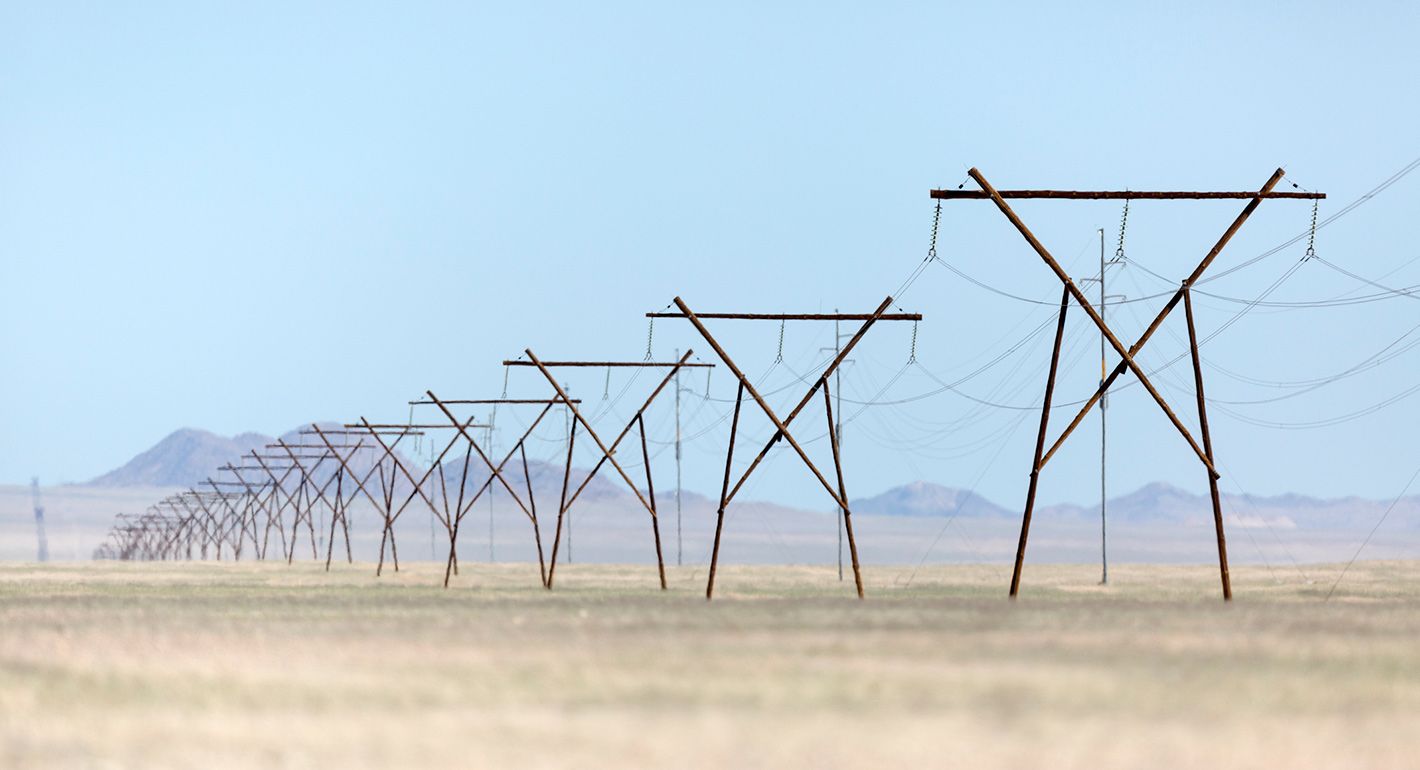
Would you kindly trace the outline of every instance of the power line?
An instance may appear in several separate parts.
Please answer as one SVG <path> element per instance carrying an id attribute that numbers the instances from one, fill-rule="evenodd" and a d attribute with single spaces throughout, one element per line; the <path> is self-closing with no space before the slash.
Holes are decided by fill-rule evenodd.
<path id="1" fill-rule="evenodd" d="M 1390 514 L 1403 498 L 1420 475 L 1420 467 L 1417 468 L 1401 491 L 1386 509 L 1347 563 L 1329 590 L 1323 601 L 1329 601 L 1339 584 L 1361 553 Z"/>

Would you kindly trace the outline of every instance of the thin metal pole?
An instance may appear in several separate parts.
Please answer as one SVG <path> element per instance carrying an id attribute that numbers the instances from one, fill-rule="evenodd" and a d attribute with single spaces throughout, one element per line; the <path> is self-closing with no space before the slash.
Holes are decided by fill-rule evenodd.
<path id="1" fill-rule="evenodd" d="M 844 508 L 840 507 L 837 519 L 837 571 L 840 582 L 844 581 L 843 554 Z M 835 381 L 834 388 L 838 401 L 837 415 L 842 415 L 841 398 L 841 367 L 834 372 Z M 841 352 L 840 322 L 835 318 L 835 357 Z M 841 422 L 837 424 L 834 439 L 834 445 L 835 457 L 840 448 L 842 426 Z M 835 315 L 839 312 L 835 307 Z"/>
<path id="2" fill-rule="evenodd" d="M 495 562 L 495 540 L 494 517 L 494 494 L 490 493 L 488 498 L 489 500 L 489 560 L 490 564 Z M 494 455 L 495 449 L 493 442 L 493 426 L 491 420 L 487 430 L 485 443 L 489 445 L 489 453 Z M 569 541 L 569 554 L 570 552 L 570 539 Z"/>
<path id="3" fill-rule="evenodd" d="M 572 516 L 565 500 L 565 488 L 562 509 L 562 514 L 566 515 L 567 539 L 567 564 L 573 564 Z M 569 437 L 569 448 L 564 476 L 564 486 L 570 478 L 570 472 L 573 459 L 572 454 L 572 439 Z M 563 410 L 569 431 L 575 430 L 575 425 L 570 408 Z M 570 389 L 564 384 L 563 389 L 570 393 Z M 555 548 L 553 557 L 555 562 L 556 553 Z"/>
<path id="4" fill-rule="evenodd" d="M 1108 584 L 1106 524 L 1107 490 L 1106 483 L 1106 422 L 1107 396 L 1102 395 L 1100 402 L 1101 432 L 1101 451 L 1100 480 L 1101 498 L 1100 507 L 1101 529 L 1101 551 L 1102 569 L 1100 585 Z M 1100 269 L 1099 278 L 1100 300 L 1100 316 L 1102 321 L 1106 321 L 1105 250 L 1105 231 L 1100 227 Z M 1099 385 L 1103 388 L 1106 375 L 1106 341 L 1102 332 L 1100 338 L 1101 373 Z"/>
<path id="5" fill-rule="evenodd" d="M 833 458 L 838 485 L 839 496 L 845 503 L 848 499 L 844 482 L 841 459 L 838 449 L 839 445 L 835 428 L 835 415 L 833 411 L 830 394 L 825 383 L 824 394 L 827 422 L 830 430 L 834 431 L 834 435 L 830 437 L 830 443 L 833 450 Z M 850 511 L 845 504 L 840 508 L 849 545 L 856 590 L 859 598 L 864 599 L 864 591 L 859 560 L 852 529 Z"/>
<path id="6" fill-rule="evenodd" d="M 682 438 L 680 417 L 681 399 L 680 369 L 676 368 L 674 381 L 675 393 L 674 403 L 675 411 L 675 445 L 674 450 L 676 465 L 676 528 L 677 550 L 677 566 L 683 566 L 682 513 Z M 675 358 L 680 359 L 679 349 L 675 350 Z"/>
<path id="7" fill-rule="evenodd" d="M 437 562 L 437 538 L 436 527 L 437 515 L 435 509 L 431 506 L 429 510 L 430 536 L 430 562 Z M 431 469 L 435 464 L 435 448 L 433 440 L 429 442 L 429 462 Z M 441 470 L 440 475 L 442 479 L 443 474 Z"/>

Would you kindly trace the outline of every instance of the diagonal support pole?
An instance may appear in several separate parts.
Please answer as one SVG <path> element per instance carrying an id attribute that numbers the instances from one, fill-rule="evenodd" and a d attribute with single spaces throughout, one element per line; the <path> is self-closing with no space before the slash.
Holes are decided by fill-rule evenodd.
<path id="1" fill-rule="evenodd" d="M 312 423 L 311 427 L 330 451 L 340 460 L 342 469 L 348 472 L 358 491 L 362 493 L 386 523 L 382 533 L 376 576 L 382 575 L 386 543 L 390 544 L 393 555 L 396 571 L 398 571 L 397 551 L 392 541 L 391 525 L 389 521 L 392 504 L 387 499 L 383 502 L 369 491 L 365 484 L 378 470 L 382 485 L 384 484 L 384 460 L 392 449 L 379 442 L 387 454 L 378 458 L 370 469 L 362 476 L 348 464 L 349 460 L 341 457 L 325 432 L 316 424 Z M 397 436 L 394 445 L 398 444 L 403 435 Z M 381 497 L 387 497 L 382 493 Z"/>
<path id="2" fill-rule="evenodd" d="M 326 571 L 329 571 L 332 558 L 337 522 L 346 527 L 346 543 L 348 552 L 348 523 L 344 521 L 344 502 L 342 498 L 342 478 L 344 470 L 344 464 L 339 456 L 329 451 L 316 458 L 314 464 L 308 467 L 301 462 L 302 457 L 295 452 L 283 439 L 278 438 L 276 445 L 286 453 L 291 461 L 312 484 L 318 500 L 332 512 L 331 529 L 327 545 Z M 331 457 L 335 457 L 341 466 L 332 473 L 323 484 L 315 485 L 316 474 L 322 464 Z M 333 483 L 336 487 L 334 503 L 326 496 L 326 492 Z M 363 442 L 358 442 L 345 459 L 351 458 L 360 448 Z"/>
<path id="3" fill-rule="evenodd" d="M 977 182 L 1024 238 L 1063 283 L 1066 289 L 1096 325 L 1122 360 L 1121 365 L 1131 370 L 1201 461 L 1210 472 L 1216 474 L 1212 462 L 1149 379 L 1147 375 L 1134 359 L 1134 351 L 1126 348 L 1101 317 L 1071 278 L 979 171 L 974 168 L 968 172 Z M 1248 205 L 1253 207 L 1260 198 L 1256 198 Z"/>
<path id="4" fill-rule="evenodd" d="M 1136 342 L 1130 349 L 1131 358 L 1142 348 L 1222 250 L 1255 210 L 1262 200 L 1281 179 L 1284 173 L 1282 169 L 1278 169 L 1250 202 L 1244 208 L 1191 274 L 1184 280 Z M 1099 401 L 1117 378 L 1127 369 L 1125 361 L 1121 360 L 1090 397 L 1043 457 L 1047 462 Z M 1217 474 L 1210 457 L 1206 464 L 1216 479 Z"/>
<path id="5" fill-rule="evenodd" d="M 546 366 L 529 348 L 524 350 L 530 361 L 534 364 L 553 387 L 558 397 L 571 412 L 575 421 L 580 423 L 587 434 L 596 444 L 605 460 L 611 464 L 635 495 L 638 500 L 654 520 L 657 515 L 654 505 L 648 502 L 629 475 L 616 460 L 611 449 L 602 441 L 588 421 L 584 417 Z M 662 591 L 667 589 L 659 539 L 658 526 L 652 526 L 655 534 L 658 568 Z M 554 565 L 556 558 L 556 545 L 552 557 Z M 684 359 L 671 372 L 677 371 Z M 559 512 L 559 521 L 565 511 Z M 665 386 L 664 381 L 656 392 Z"/>
<path id="6" fill-rule="evenodd" d="M 830 441 L 839 484 L 835 490 L 787 428 L 821 388 L 827 396 L 829 377 L 843 362 L 866 333 L 882 316 L 894 299 L 890 296 L 886 297 L 839 352 L 785 419 L 781 420 L 697 316 L 678 295 L 673 302 L 706 341 L 738 381 L 735 417 L 731 432 L 731 445 L 727 452 L 725 485 L 717 515 L 717 529 L 707 590 L 707 599 L 712 597 L 724 511 L 726 507 L 778 440 L 787 440 L 807 467 L 843 512 L 853 558 L 855 583 L 859 598 L 863 598 L 863 586 L 850 524 L 847 524 L 849 508 L 832 420 L 831 403 L 827 412 L 830 423 Z M 729 488 L 734 438 L 743 392 L 748 392 L 777 430 L 740 477 L 733 489 Z"/>
<path id="7" fill-rule="evenodd" d="M 847 501 L 848 497 L 845 485 L 838 438 L 828 382 L 824 379 L 822 388 L 830 443 L 837 480 L 840 499 Z M 860 599 L 864 599 L 864 590 L 857 548 L 852 526 L 851 511 L 847 506 L 841 506 L 840 510 L 846 536 L 848 541 L 857 594 Z"/>
<path id="8" fill-rule="evenodd" d="M 812 386 L 786 420 L 782 421 L 759 393 L 747 377 L 732 360 L 696 315 L 680 297 L 675 297 L 674 302 L 736 378 L 745 385 L 745 389 L 776 428 L 776 432 L 743 474 L 728 495 L 727 503 L 731 500 L 778 440 L 787 440 L 833 500 L 841 507 L 846 507 L 847 503 L 826 479 L 794 437 L 789 432 L 787 426 L 825 383 L 827 377 L 839 366 L 870 327 L 892 302 L 891 296 L 885 299 Z"/>
<path id="9" fill-rule="evenodd" d="M 570 479 L 572 457 L 569 436 L 569 451 L 564 472 L 564 488 L 558 516 L 557 532 L 559 536 L 555 537 L 551 560 L 554 568 L 559 552 L 561 527 L 564 518 L 568 516 L 572 505 L 616 452 L 633 427 L 639 425 L 642 433 L 643 454 L 647 479 L 653 538 L 657 553 L 658 569 L 663 589 L 667 587 L 664 572 L 662 549 L 648 451 L 645 451 L 644 414 L 668 385 L 675 380 L 681 368 L 687 366 L 694 350 L 687 350 L 669 369 L 612 442 L 609 453 L 605 451 L 571 495 L 567 496 L 567 489 Z M 569 522 L 569 550 L 570 554 L 570 526 Z M 549 570 L 549 582 L 553 571 Z"/>
<path id="10" fill-rule="evenodd" d="M 463 482 L 467 479 L 468 457 L 465 458 L 464 471 L 460 486 L 459 497 L 452 516 L 454 532 L 450 535 L 456 540 L 456 531 L 461 521 L 490 487 L 496 477 L 511 494 L 512 487 L 503 475 L 503 469 L 514 456 L 521 453 L 528 499 L 526 507 L 515 493 L 513 497 L 532 525 L 539 562 L 541 583 L 546 586 L 548 577 L 541 542 L 534 495 L 527 466 L 525 445 L 528 438 L 557 402 L 553 401 L 546 402 L 543 409 L 529 425 L 499 463 L 495 467 L 467 431 L 467 425 L 461 425 L 446 404 L 451 403 L 440 399 L 430 391 L 425 391 L 431 402 L 437 406 L 451 422 L 468 444 L 470 451 L 476 449 L 491 473 L 479 489 L 465 502 Z M 451 544 L 450 566 L 455 567 L 456 554 Z M 448 583 L 448 576 L 446 571 L 445 588 Z"/>
<path id="11" fill-rule="evenodd" d="M 569 484 L 578 421 L 571 421 L 569 428 L 568 443 L 564 468 L 564 477 L 562 485 L 559 512 L 556 520 L 551 557 L 547 574 L 546 587 L 548 591 L 552 589 L 555 576 L 555 568 L 557 564 L 557 555 L 559 550 L 564 519 L 567 508 L 567 492 Z M 569 526 L 569 551 L 570 547 L 570 524 Z"/>
<path id="12" fill-rule="evenodd" d="M 437 506 L 423 490 L 423 486 L 441 463 L 445 454 L 454 446 L 455 441 L 450 441 L 436 462 L 427 469 L 417 481 L 400 460 L 395 450 L 399 442 L 406 434 L 398 434 L 394 441 L 387 445 L 374 426 L 362 416 L 361 423 L 374 439 L 385 451 L 394 466 L 390 473 L 390 478 L 387 496 L 386 532 L 391 544 L 391 551 L 394 556 L 395 570 L 398 571 L 397 551 L 395 551 L 393 525 L 416 496 L 420 497 L 436 516 L 439 512 Z M 413 489 L 397 509 L 391 510 L 393 496 L 397 482 L 394 470 L 400 471 L 407 481 L 413 485 Z M 456 423 L 454 427 L 467 438 L 466 428 L 474 423 L 471 416 L 466 423 Z M 479 453 L 482 458 L 484 454 L 479 449 Z"/>
<path id="13" fill-rule="evenodd" d="M 728 503 L 729 487 L 735 444 L 745 388 L 745 384 L 742 379 L 738 384 L 733 418 L 731 424 L 725 464 L 724 480 L 718 508 L 716 525 L 706 591 L 707 601 L 713 598 L 713 593 L 726 508 Z"/>
<path id="14" fill-rule="evenodd" d="M 1066 288 L 1062 293 L 1057 327 L 1044 397 L 1040 423 L 1025 505 L 1009 594 L 1013 600 L 1017 597 L 1038 483 L 1038 477 L 1044 461 L 1042 455 L 1047 433 L 1052 398 L 1057 376 L 1066 318 L 1066 312 L 1069 306 L 1069 292 Z"/>
<path id="15" fill-rule="evenodd" d="M 664 389 L 669 384 L 674 380 L 681 367 L 685 366 L 693 354 L 693 350 L 687 350 L 685 354 L 671 367 L 662 380 L 653 390 L 630 420 L 610 445 L 610 453 L 614 454 L 630 431 L 638 418 L 642 416 Z M 565 502 L 565 506 L 570 507 L 595 477 L 608 458 L 607 454 L 602 456 L 574 492 Z"/>
<path id="16" fill-rule="evenodd" d="M 1219 563 L 1225 601 L 1232 598 L 1226 555 L 1226 547 L 1217 482 L 1219 474 L 1215 465 L 1207 421 L 1201 369 L 1191 303 L 1191 288 L 1245 222 L 1285 175 L 1282 168 L 1277 169 L 1258 192 L 1252 195 L 1243 210 L 1175 292 L 1134 344 L 1127 350 L 1064 270 L 977 169 L 971 168 L 969 174 L 1063 283 L 1065 294 L 1062 298 L 1061 327 L 1063 332 L 1064 301 L 1072 296 L 1112 346 L 1121 359 L 1049 449 L 1043 453 L 1050 401 L 1058 362 L 1060 338 L 1058 333 L 1046 396 L 1010 594 L 1013 598 L 1017 595 L 1022 564 L 1039 471 L 1126 369 L 1132 371 L 1207 469 L 1219 551 Z M 1199 445 L 1137 363 L 1134 357 L 1181 301 L 1184 305 L 1195 378 L 1195 386 L 1203 444 Z"/>
<path id="17" fill-rule="evenodd" d="M 1202 436 L 1205 450 L 1212 459 L 1213 453 L 1206 410 L 1206 403 L 1199 351 L 1191 300 L 1191 292 L 1185 290 L 1184 297 L 1185 315 L 1189 336 L 1189 344 L 1194 374 L 1196 398 Z M 1215 524 L 1222 587 L 1225 600 L 1231 600 L 1232 594 L 1227 556 L 1225 535 L 1217 476 L 1209 474 L 1210 493 Z"/>

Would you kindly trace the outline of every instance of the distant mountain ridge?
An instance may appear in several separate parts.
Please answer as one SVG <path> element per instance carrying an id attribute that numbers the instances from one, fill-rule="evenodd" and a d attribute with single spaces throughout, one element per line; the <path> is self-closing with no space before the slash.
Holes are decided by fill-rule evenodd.
<path id="1" fill-rule="evenodd" d="M 1272 528 L 1278 530 L 1348 528 L 1374 521 L 1389 503 L 1352 496 L 1328 499 L 1290 493 L 1274 496 L 1221 494 L 1222 509 L 1229 526 L 1247 528 Z M 1020 517 L 1020 509 L 1002 507 L 969 491 L 918 481 L 890 489 L 876 496 L 850 501 L 854 513 L 921 517 Z M 1107 513 L 1112 521 L 1139 523 L 1168 522 L 1195 525 L 1211 524 L 1212 516 L 1211 500 L 1207 494 L 1190 492 L 1160 481 L 1108 500 Z M 1057 504 L 1037 507 L 1036 518 L 1069 518 L 1098 517 L 1098 505 Z M 1390 517 L 1407 528 L 1420 529 L 1420 495 L 1398 500 Z"/>
<path id="2" fill-rule="evenodd" d="M 149 449 L 137 455 L 123 465 L 88 482 L 92 486 L 116 487 L 133 486 L 193 486 L 214 473 L 219 466 L 236 460 L 248 452 L 260 449 L 275 440 L 271 437 L 253 432 L 243 433 L 233 437 L 223 437 L 205 430 L 184 428 L 171 433 Z"/>
<path id="3" fill-rule="evenodd" d="M 219 476 L 218 468 L 276 441 L 270 436 L 249 432 L 226 438 L 201 429 L 180 428 L 120 467 L 92 480 L 89 485 L 103 487 L 151 486 L 190 487 Z M 1354 497 L 1323 499 L 1291 493 L 1274 496 L 1222 495 L 1223 510 L 1230 527 L 1310 530 L 1352 528 L 1373 523 L 1389 503 Z M 970 491 L 918 480 L 850 503 L 855 514 L 899 517 L 962 517 L 970 519 L 1018 519 L 1021 510 L 996 503 Z M 1206 493 L 1188 491 L 1157 481 L 1108 500 L 1109 520 L 1124 524 L 1166 523 L 1196 526 L 1212 525 L 1211 503 Z M 464 454 L 460 451 L 446 454 L 442 469 L 442 485 L 426 485 L 426 494 L 442 496 L 446 491 L 451 503 L 457 500 L 460 488 L 470 496 L 488 479 L 487 466 L 473 453 L 464 481 Z M 637 505 L 625 484 L 610 466 L 603 467 L 578 502 L 615 502 Z M 561 495 L 564 470 L 560 463 L 528 460 L 528 471 L 538 501 L 556 501 Z M 1042 519 L 1080 519 L 1098 516 L 1098 504 L 1039 505 L 1035 515 Z M 1420 495 L 1399 500 L 1389 518 L 1398 527 L 1420 530 Z M 505 465 L 504 476 L 521 498 L 526 498 L 521 458 L 515 457 Z M 361 452 L 350 463 L 363 477 L 372 467 L 377 452 Z M 590 468 L 573 466 L 568 491 L 569 496 L 580 485 Z M 428 467 L 400 453 L 400 460 L 417 480 Z M 312 475 L 324 482 L 337 466 L 328 459 Z M 318 443 L 294 430 L 281 436 L 289 443 Z M 684 493 L 688 503 L 714 505 L 714 501 L 688 491 Z M 675 491 L 662 489 L 657 496 L 662 507 L 670 504 Z M 400 495 L 408 495 L 412 486 L 401 477 L 395 485 Z M 497 498 L 507 498 L 501 484 L 494 482 L 492 494 Z M 371 494 L 379 494 L 377 475 L 366 485 Z M 506 449 L 490 454 L 496 464 Z"/>
<path id="4" fill-rule="evenodd" d="M 903 486 L 895 487 L 873 497 L 849 501 L 854 513 L 911 516 L 938 516 L 961 515 L 971 517 L 1010 515 L 1011 511 L 967 490 L 952 488 L 926 481 L 916 481 Z"/>
<path id="5" fill-rule="evenodd" d="M 110 487 L 150 486 L 197 487 L 210 478 L 228 478 L 217 469 L 226 464 L 253 465 L 249 452 L 263 450 L 278 439 L 252 431 L 227 438 L 202 429 L 184 428 L 173 432 L 123 465 L 88 482 L 89 486 Z M 469 455 L 465 481 L 465 456 L 461 448 L 446 455 L 441 466 L 442 486 L 436 481 L 426 486 L 426 494 L 441 496 L 446 490 L 451 502 L 457 500 L 461 488 L 467 497 L 475 493 L 490 476 L 486 466 L 476 453 Z M 527 465 L 529 478 L 539 500 L 559 499 L 565 471 L 561 464 L 529 459 Z M 609 465 L 602 468 L 577 500 L 586 502 L 605 501 L 631 495 L 626 485 Z M 521 498 L 526 498 L 522 461 L 516 456 L 505 464 L 501 473 Z M 415 480 L 422 479 L 429 466 L 405 454 L 413 448 L 408 439 L 398 445 L 397 456 Z M 369 440 L 365 442 L 376 450 L 356 452 L 349 464 L 362 478 L 367 476 L 381 450 Z M 324 483 L 339 465 L 334 459 L 328 459 L 317 465 L 313 459 L 304 464 L 318 482 Z M 318 437 L 298 433 L 308 427 L 304 425 L 279 437 L 289 444 L 319 445 Z M 569 480 L 568 496 L 579 487 L 590 469 L 574 466 Z M 396 476 L 396 493 L 400 496 L 408 495 L 413 486 L 400 473 Z M 372 494 L 380 494 L 378 475 L 367 477 L 366 488 Z M 338 450 L 356 439 L 352 436 L 331 437 Z M 495 480 L 491 494 L 498 499 L 506 498 L 506 490 Z M 266 478 L 260 469 L 244 474 L 254 483 Z M 506 448 L 489 454 L 495 465 L 503 459 Z M 319 449 L 301 449 L 297 455 L 319 455 Z M 335 423 L 319 423 L 324 428 L 336 429 Z M 669 499 L 664 491 L 658 496 L 663 500 L 673 499 L 673 489 Z M 686 491 L 686 500 L 700 497 Z M 269 450 L 262 454 L 280 454 L 280 450 Z M 284 463 L 273 461 L 273 468 L 283 467 Z M 293 472 L 290 478 L 294 483 L 300 475 Z M 393 437 L 385 437 L 385 442 L 394 444 Z"/>
<path id="6" fill-rule="evenodd" d="M 224 437 L 202 429 L 184 428 L 173 432 L 123 465 L 88 482 L 88 486 L 111 487 L 145 486 L 190 487 L 199 485 L 209 478 L 220 477 L 219 468 L 225 464 L 254 465 L 249 453 L 257 451 L 265 455 L 281 455 L 280 450 L 267 450 L 267 445 L 275 443 L 278 439 L 261 433 L 247 432 L 231 437 Z M 289 444 L 319 444 L 318 437 L 300 434 L 310 426 L 306 424 L 281 435 L 279 439 Z M 314 468 L 313 477 L 323 480 L 333 473 L 336 463 L 328 459 L 322 466 Z M 352 458 L 351 465 L 362 471 L 372 467 L 371 461 L 361 453 Z M 278 460 L 269 462 L 275 468 L 286 467 L 290 463 Z M 339 448 L 347 437 L 332 437 L 332 442 Z M 313 454 L 315 450 L 295 450 L 299 456 Z M 249 480 L 263 477 L 260 470 L 254 470 Z M 336 424 L 322 422 L 320 427 L 335 429 Z"/>

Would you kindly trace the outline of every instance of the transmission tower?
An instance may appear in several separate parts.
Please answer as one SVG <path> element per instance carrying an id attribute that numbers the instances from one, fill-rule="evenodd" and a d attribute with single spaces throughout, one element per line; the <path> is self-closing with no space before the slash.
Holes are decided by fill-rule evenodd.
<path id="1" fill-rule="evenodd" d="M 32 496 L 37 538 L 37 560 L 42 563 L 47 562 L 49 557 L 47 539 L 44 523 L 44 508 L 42 504 L 39 485 L 37 477 L 32 477 Z"/>

